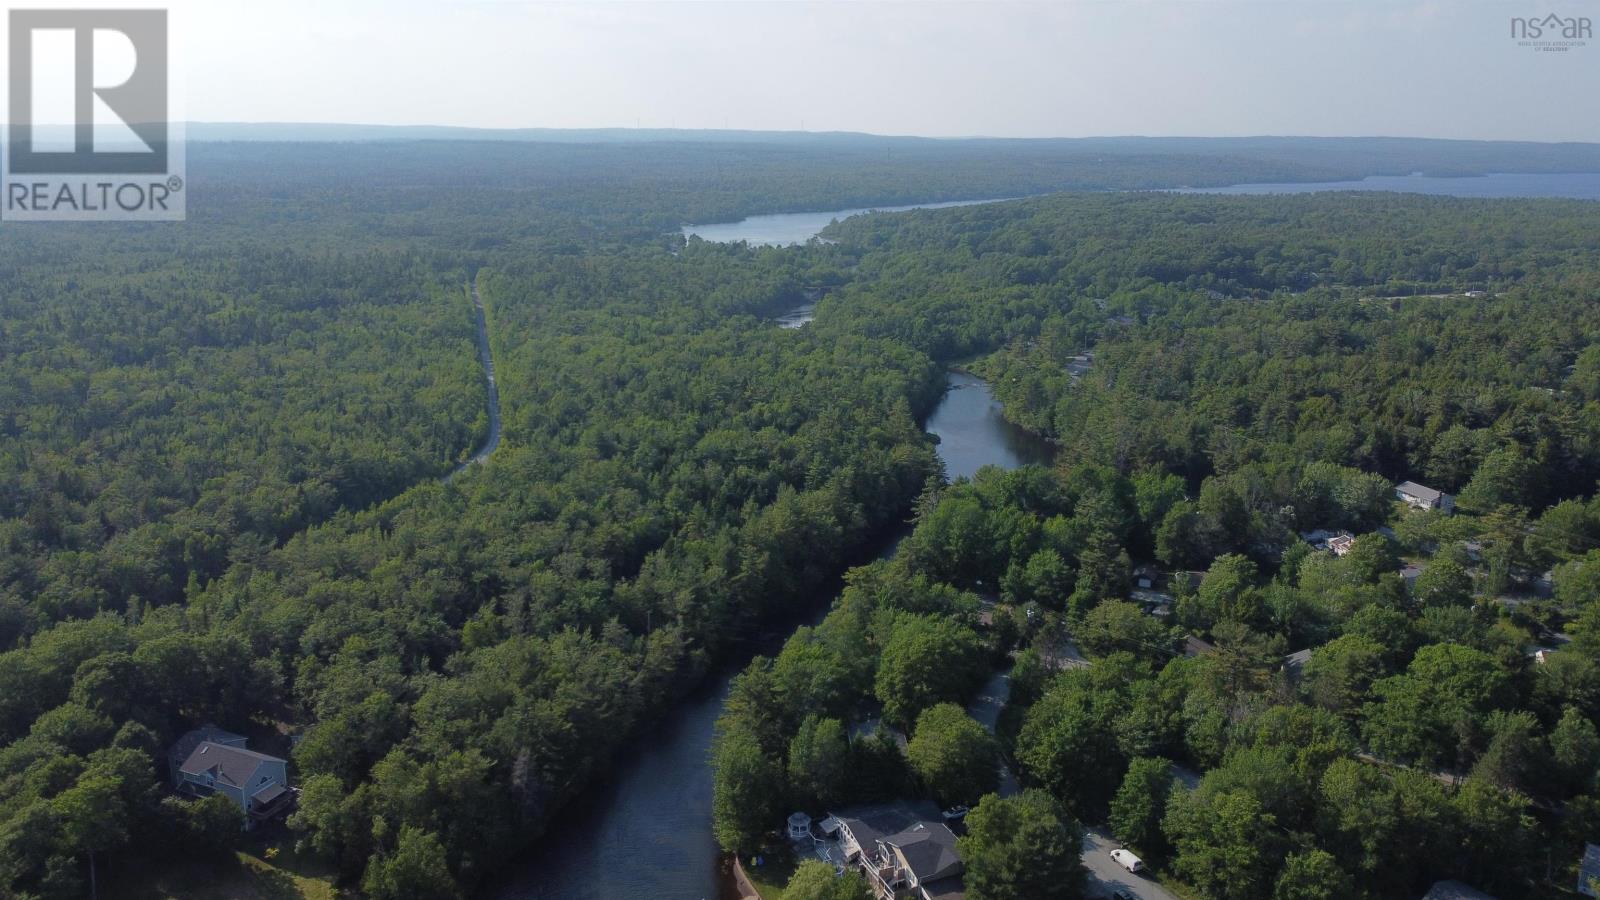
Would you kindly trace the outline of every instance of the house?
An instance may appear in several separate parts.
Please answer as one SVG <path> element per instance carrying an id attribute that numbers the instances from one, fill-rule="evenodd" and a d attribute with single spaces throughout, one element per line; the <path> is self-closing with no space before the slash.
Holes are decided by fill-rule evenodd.
<path id="1" fill-rule="evenodd" d="M 246 748 L 247 739 L 243 736 L 229 732 L 213 724 L 207 723 L 183 735 L 168 751 L 169 777 L 175 787 L 181 787 L 182 783 L 180 769 L 200 743 L 209 742 L 240 748 Z"/>
<path id="2" fill-rule="evenodd" d="M 1347 532 L 1342 532 L 1329 538 L 1326 543 L 1327 549 L 1332 552 L 1335 556 L 1342 557 L 1349 553 L 1353 546 L 1355 537 Z"/>
<path id="3" fill-rule="evenodd" d="M 956 848 L 956 836 L 939 818 L 936 810 L 928 810 L 929 815 L 919 815 L 918 811 L 904 803 L 858 809 L 847 813 L 831 814 L 822 824 L 823 829 L 837 834 L 840 853 L 846 863 L 860 867 L 879 900 L 959 900 L 965 895 L 964 866 Z"/>
<path id="4" fill-rule="evenodd" d="M 1436 510 L 1449 514 L 1454 511 L 1455 499 L 1452 495 L 1409 481 L 1404 481 L 1397 485 L 1395 490 L 1397 498 L 1415 509 Z"/>
<path id="5" fill-rule="evenodd" d="M 1193 634 L 1186 636 L 1183 648 L 1183 653 L 1186 658 L 1191 658 L 1206 655 L 1215 652 L 1215 646 Z"/>
<path id="6" fill-rule="evenodd" d="M 1303 673 L 1305 665 L 1311 660 L 1313 652 L 1311 649 L 1302 649 L 1283 658 L 1282 672 L 1292 681 L 1298 681 Z"/>
<path id="7" fill-rule="evenodd" d="M 1132 572 L 1137 588 L 1145 590 L 1158 589 L 1163 586 L 1163 576 L 1159 568 L 1149 563 L 1144 563 L 1135 567 Z"/>
<path id="8" fill-rule="evenodd" d="M 197 733 L 200 737 L 177 767 L 174 777 L 174 787 L 179 793 L 200 798 L 220 793 L 234 801 L 246 815 L 246 828 L 287 811 L 294 801 L 293 791 L 289 786 L 285 760 L 246 749 L 242 737 L 206 726 L 184 736 L 174 747 L 169 757 L 174 757 Z M 222 741 L 207 739 L 208 735 L 222 737 Z"/>

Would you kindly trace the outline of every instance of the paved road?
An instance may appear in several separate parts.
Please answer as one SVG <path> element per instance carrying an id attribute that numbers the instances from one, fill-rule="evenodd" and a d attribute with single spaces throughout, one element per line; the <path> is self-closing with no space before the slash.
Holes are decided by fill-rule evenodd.
<path id="1" fill-rule="evenodd" d="M 994 734 L 999 716 L 1009 699 L 1011 684 L 1010 667 L 994 674 L 967 708 L 967 712 L 987 730 Z M 1016 778 L 1004 759 L 999 763 L 998 792 L 1001 797 L 1009 797 L 1019 792 L 1020 788 Z"/>
<path id="2" fill-rule="evenodd" d="M 468 461 L 457 468 L 446 480 L 450 480 L 472 466 L 483 463 L 495 452 L 501 439 L 502 430 L 501 411 L 495 369 L 487 332 L 485 309 L 475 280 L 470 286 L 475 312 L 479 353 L 486 377 L 489 432 L 484 446 Z"/>
<path id="3" fill-rule="evenodd" d="M 1083 861 L 1089 872 L 1089 896 L 1095 898 L 1110 897 L 1115 889 L 1127 890 L 1140 900 L 1178 900 L 1175 896 L 1164 889 L 1154 880 L 1138 875 L 1130 874 L 1110 858 L 1110 851 L 1121 846 L 1110 834 L 1102 830 L 1090 829 L 1085 834 Z"/>

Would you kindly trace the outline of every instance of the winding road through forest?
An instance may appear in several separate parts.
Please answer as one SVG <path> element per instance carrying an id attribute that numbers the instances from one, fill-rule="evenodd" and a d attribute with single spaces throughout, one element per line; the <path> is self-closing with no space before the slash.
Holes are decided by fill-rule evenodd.
<path id="1" fill-rule="evenodd" d="M 475 277 L 469 286 L 475 313 L 479 354 L 486 378 L 489 431 L 484 445 L 466 462 L 457 467 L 445 480 L 452 480 L 470 467 L 483 463 L 495 452 L 501 440 L 502 428 L 501 410 L 494 364 L 487 331 L 486 312 Z"/>

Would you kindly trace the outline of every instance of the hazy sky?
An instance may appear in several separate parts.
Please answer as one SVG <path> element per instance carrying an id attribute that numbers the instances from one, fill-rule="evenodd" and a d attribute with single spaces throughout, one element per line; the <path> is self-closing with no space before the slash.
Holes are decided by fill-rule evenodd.
<path id="1" fill-rule="evenodd" d="M 610 2 L 563 4 L 451 0 L 198 0 L 173 7 L 187 25 L 177 61 L 187 70 L 187 118 L 197 121 L 271 121 L 572 127 L 594 126 L 846 130 L 901 134 L 1023 136 L 1308 134 L 1600 141 L 1600 41 L 1559 54 L 1520 47 L 1510 36 L 1510 17 L 1556 13 L 1600 20 L 1600 0 L 1502 2 L 1383 0 L 1139 0 L 1033 3 Z"/>

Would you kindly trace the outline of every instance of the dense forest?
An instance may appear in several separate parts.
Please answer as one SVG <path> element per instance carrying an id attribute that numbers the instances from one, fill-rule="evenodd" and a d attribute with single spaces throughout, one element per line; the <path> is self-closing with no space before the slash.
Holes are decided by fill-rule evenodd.
<path id="1" fill-rule="evenodd" d="M 1478 880 L 1510 896 L 1538 894 L 1537 841 L 1560 847 L 1559 867 L 1594 812 L 1593 581 L 1600 355 L 1592 293 L 1600 256 L 1593 204 L 1356 196 L 1275 198 L 1089 193 L 847 221 L 806 247 L 758 248 L 682 239 L 679 224 L 785 209 L 1362 174 L 1416 161 L 1428 148 L 1034 145 L 549 144 L 433 141 L 336 145 L 202 143 L 191 149 L 191 221 L 182 227 L 68 226 L 12 230 L 0 252 L 0 895 L 84 897 L 94 875 L 150 869 L 238 839 L 227 805 L 182 803 L 164 788 L 166 748 L 189 728 L 212 721 L 290 758 L 301 795 L 293 834 L 352 890 L 380 898 L 458 896 L 543 831 L 621 747 L 762 629 L 793 615 L 881 534 L 913 515 L 917 529 L 898 559 L 855 572 L 829 619 L 741 677 L 718 748 L 763 794 L 718 816 L 718 837 L 738 849 L 778 823 L 768 806 L 880 790 L 976 802 L 990 786 L 951 759 L 1013 759 L 1029 791 L 974 815 L 972 858 L 993 860 L 987 897 L 1026 896 L 993 843 L 1033 817 L 1064 847 L 1081 821 L 1133 822 L 1139 784 L 1161 797 L 1123 837 L 1209 897 L 1270 896 L 1272 860 L 1377 895 L 1499 857 L 1472 849 L 1515 837 L 1527 852 Z M 984 372 L 1016 421 L 1057 441 L 1062 464 L 947 486 L 921 425 L 957 359 Z M 475 279 L 486 303 L 507 429 L 490 463 L 443 481 L 488 429 L 468 290 Z M 1162 624 L 1125 602 L 1133 564 L 1208 572 Z M 1014 650 L 1017 688 L 997 739 L 974 733 L 956 705 Z M 1461 492 L 1463 516 L 1397 516 L 1388 481 L 1407 476 Z M 1358 552 L 1336 562 L 1306 552 L 1295 532 L 1321 526 L 1363 531 Z M 1485 598 L 1522 591 L 1555 565 L 1556 597 L 1499 614 Z M 827 294 L 811 327 L 779 331 L 767 318 L 817 290 Z M 1230 838 L 1258 848 L 1258 879 L 1217 878 Z M 1054 643 L 1070 636 L 1095 665 L 1054 674 Z M 1575 641 L 1537 669 L 1523 647 L 1566 629 Z M 1166 760 L 1205 774 L 1195 794 L 1167 792 Z M 1276 677 L 1280 656 L 1316 649 L 1299 688 Z M 1395 575 L 1401 555 L 1431 562 L 1415 595 Z M 881 714 L 880 738 L 849 741 L 845 723 Z M 1178 659 L 1182 634 L 1210 639 L 1217 654 Z M 1415 838 L 1433 850 L 1390 861 L 1384 849 Z M 1459 790 L 1425 774 L 1430 768 L 1470 777 Z M 1232 833 L 1206 833 L 1225 808 Z"/>
<path id="2" fill-rule="evenodd" d="M 893 561 L 857 570 L 829 617 L 741 675 L 718 729 L 716 833 L 728 849 L 759 847 L 782 812 L 926 794 L 943 805 L 972 804 L 979 823 L 962 840 L 970 897 L 1084 896 L 1076 837 L 1081 823 L 1105 827 L 1190 891 L 1215 898 L 1415 897 L 1436 879 L 1457 878 L 1506 898 L 1569 891 L 1600 805 L 1594 577 L 1600 570 L 1597 350 L 1595 206 L 1569 203 L 1490 204 L 1373 195 L 1234 199 L 1150 195 L 1047 198 L 997 206 L 850 219 L 829 231 L 863 276 L 823 301 L 816 329 L 896 339 L 944 360 L 975 355 L 1010 417 L 1058 443 L 1057 469 L 988 470 L 919 500 L 915 530 Z M 990 672 L 1011 668 L 1012 696 L 992 738 L 960 709 Z M 1392 485 L 1410 477 L 1459 495 L 1457 515 L 1406 509 Z M 995 796 L 997 755 L 1012 762 L 1026 790 L 1011 799 Z M 1319 530 L 1357 535 L 1342 555 L 1315 549 L 1302 535 Z M 1165 584 L 1168 605 L 1135 588 L 1136 577 Z M 890 729 L 848 740 L 879 717 Z"/>

